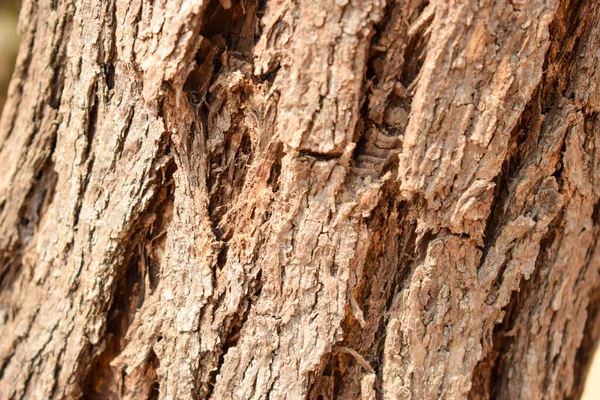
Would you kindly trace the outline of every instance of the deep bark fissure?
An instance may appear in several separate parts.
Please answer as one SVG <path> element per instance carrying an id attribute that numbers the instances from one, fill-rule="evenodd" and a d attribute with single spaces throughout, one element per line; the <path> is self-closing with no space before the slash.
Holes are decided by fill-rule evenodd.
<path id="1" fill-rule="evenodd" d="M 110 297 L 110 307 L 107 312 L 107 325 L 103 342 L 90 351 L 92 355 L 89 365 L 85 366 L 85 377 L 82 384 L 84 398 L 113 398 L 124 394 L 116 392 L 119 388 L 124 389 L 124 380 L 111 364 L 123 350 L 126 344 L 126 334 L 133 321 L 135 315 L 142 306 L 146 298 L 157 288 L 160 278 L 160 255 L 165 249 L 165 235 L 171 222 L 174 202 L 175 185 L 173 177 L 178 168 L 170 157 L 170 144 L 163 144 L 163 160 L 155 166 L 155 181 L 151 200 L 140 216 L 140 221 L 132 226 L 139 226 L 133 234 L 124 253 L 126 257 L 121 266 L 116 268 L 114 291 Z M 153 376 L 160 362 L 151 350 L 146 360 L 150 370 L 144 375 Z M 150 389 L 149 398 L 152 392 L 159 388 Z"/>

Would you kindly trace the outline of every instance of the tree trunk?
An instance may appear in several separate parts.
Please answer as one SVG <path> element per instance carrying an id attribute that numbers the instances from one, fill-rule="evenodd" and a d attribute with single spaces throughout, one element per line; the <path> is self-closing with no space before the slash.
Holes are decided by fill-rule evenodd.
<path id="1" fill-rule="evenodd" d="M 557 399 L 578 397 L 600 332 L 600 201 L 600 3 L 593 0 L 219 0 L 25 0 L 20 18 L 21 48 L 0 127 L 0 399 L 304 399 Z"/>

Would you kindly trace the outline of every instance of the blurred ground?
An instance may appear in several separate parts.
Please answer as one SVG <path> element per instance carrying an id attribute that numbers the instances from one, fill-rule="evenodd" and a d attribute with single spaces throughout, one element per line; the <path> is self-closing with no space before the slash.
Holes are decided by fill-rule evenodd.
<path id="1" fill-rule="evenodd" d="M 19 39 L 17 33 L 17 27 L 18 11 L 20 2 L 13 0 L 0 0 L 0 112 L 2 111 L 6 98 L 9 83 L 17 53 Z M 600 400 L 600 358 L 597 353 L 588 377 L 582 400 Z"/>

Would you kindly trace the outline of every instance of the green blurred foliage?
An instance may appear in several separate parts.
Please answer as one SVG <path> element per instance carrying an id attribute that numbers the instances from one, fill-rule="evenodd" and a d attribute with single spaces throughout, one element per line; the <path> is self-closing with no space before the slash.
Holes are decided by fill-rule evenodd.
<path id="1" fill-rule="evenodd" d="M 7 91 L 17 54 L 19 43 L 19 37 L 17 33 L 18 11 L 19 11 L 20 1 L 10 0 L 0 0 L 0 111 L 2 110 L 6 99 Z"/>

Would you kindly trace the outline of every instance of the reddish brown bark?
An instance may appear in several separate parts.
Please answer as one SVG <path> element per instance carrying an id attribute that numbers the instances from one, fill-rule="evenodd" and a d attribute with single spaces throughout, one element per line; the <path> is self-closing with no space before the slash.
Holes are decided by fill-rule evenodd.
<path id="1" fill-rule="evenodd" d="M 600 5 L 593 1 L 351 0 L 96 1 L 25 1 L 20 26 L 23 42 L 0 127 L 0 398 L 228 399 L 567 398 L 579 396 L 598 333 L 600 157 L 600 68 Z"/>

